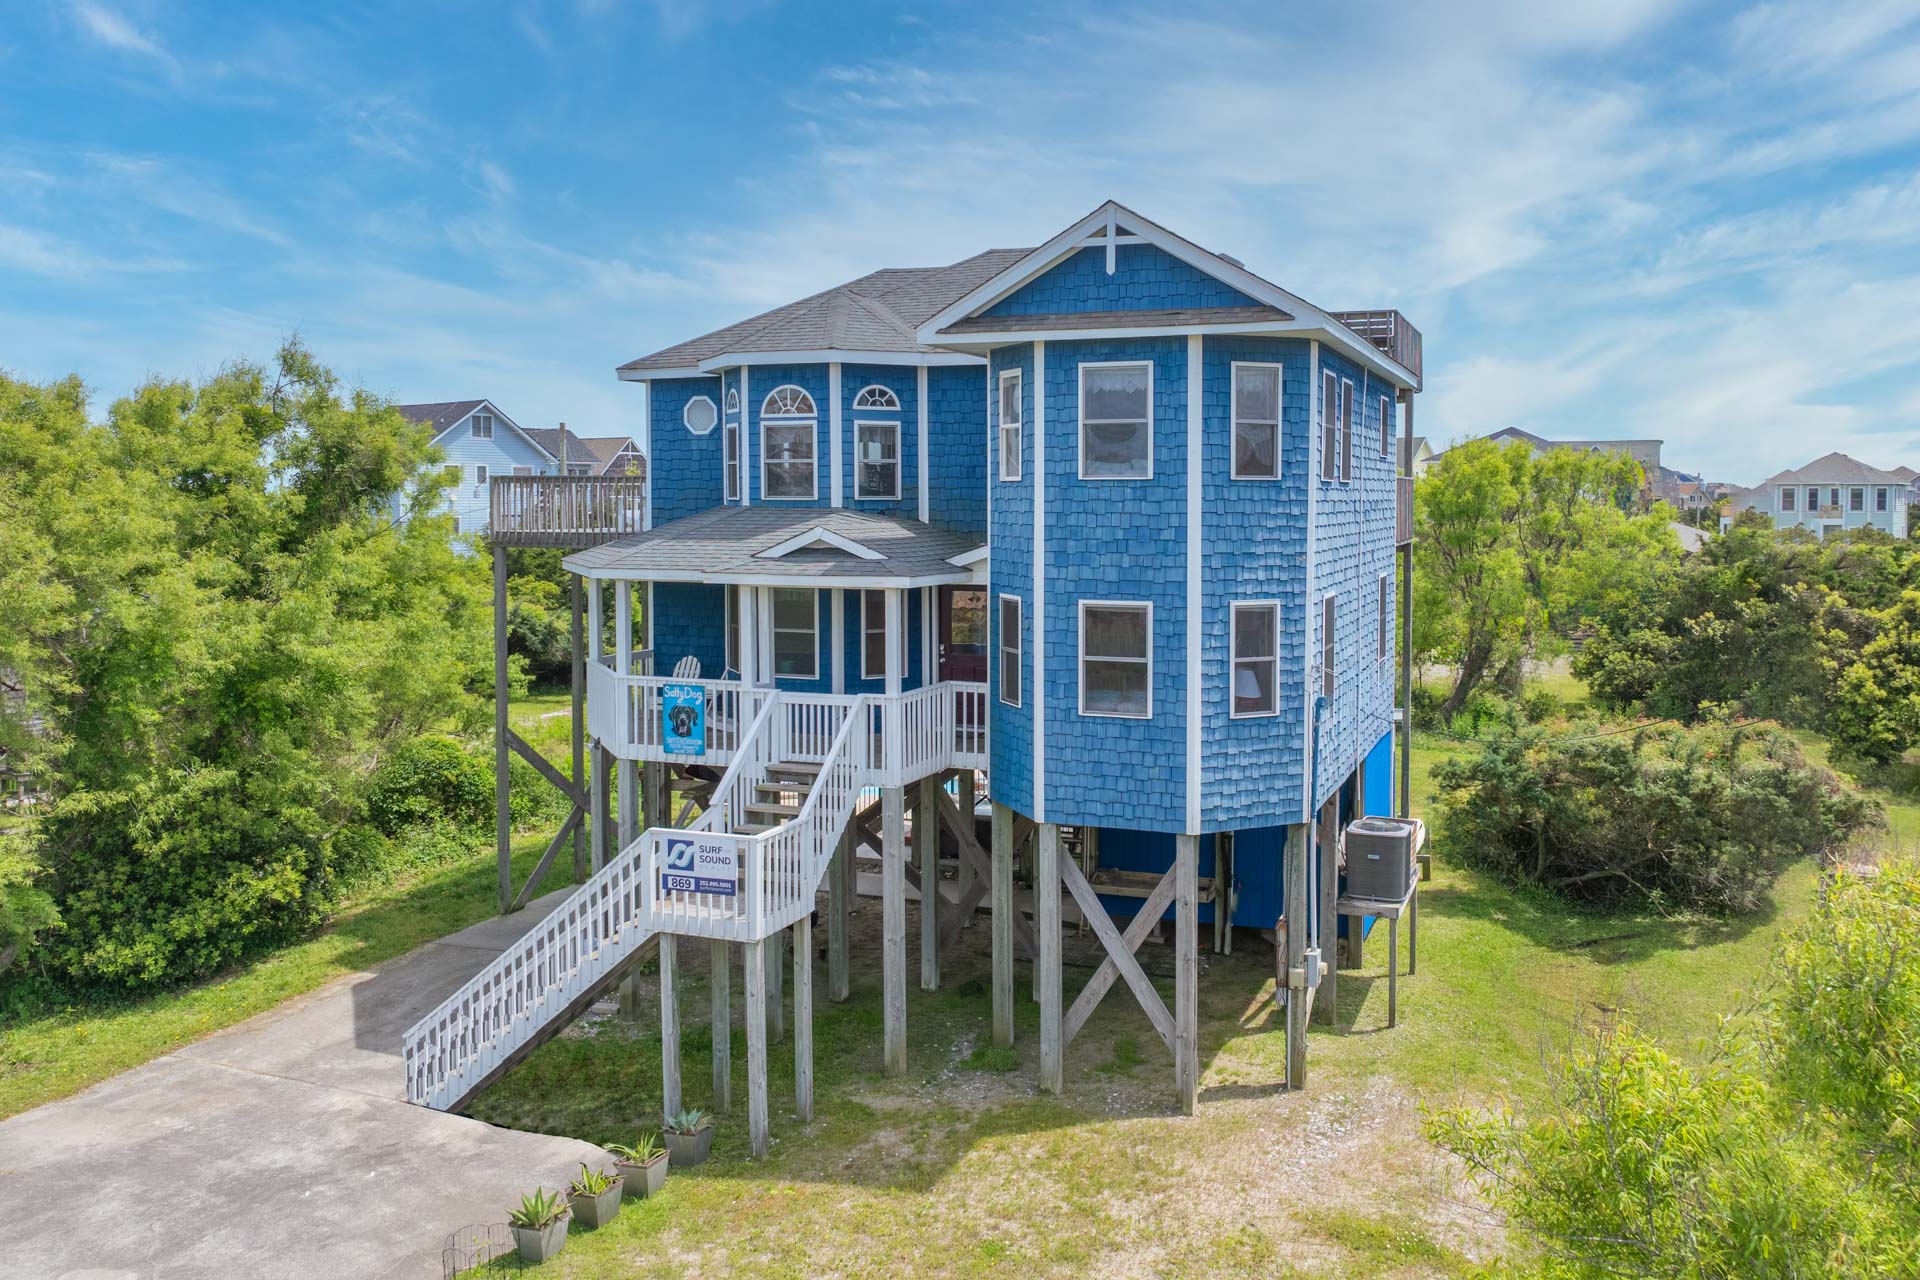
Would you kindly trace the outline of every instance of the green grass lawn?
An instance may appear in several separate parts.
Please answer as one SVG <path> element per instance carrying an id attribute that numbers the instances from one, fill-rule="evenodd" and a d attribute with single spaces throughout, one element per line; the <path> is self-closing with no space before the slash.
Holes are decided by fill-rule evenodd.
<path id="1" fill-rule="evenodd" d="M 175 990 L 131 998 L 99 997 L 30 1015 L 0 1029 L 0 1118 L 66 1096 L 352 972 L 360 971 L 496 913 L 496 871 L 490 839 L 476 837 L 472 856 L 451 865 L 408 876 L 358 897 L 317 936 L 271 953 L 215 979 Z M 515 703 L 511 718 L 540 750 L 567 770 L 566 718 L 538 721 L 539 713 L 567 706 L 566 695 Z M 550 833 L 535 833 L 515 840 L 516 886 L 532 871 Z M 571 863 L 564 853 L 542 888 L 560 887 Z"/>

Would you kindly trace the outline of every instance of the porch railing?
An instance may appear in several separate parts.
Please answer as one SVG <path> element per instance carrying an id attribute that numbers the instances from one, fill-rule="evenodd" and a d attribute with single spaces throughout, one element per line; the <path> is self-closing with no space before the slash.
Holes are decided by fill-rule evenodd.
<path id="1" fill-rule="evenodd" d="M 1388 309 L 1332 312 L 1332 317 L 1360 335 L 1412 374 L 1417 382 L 1422 380 L 1423 340 L 1420 333 L 1398 310 Z"/>

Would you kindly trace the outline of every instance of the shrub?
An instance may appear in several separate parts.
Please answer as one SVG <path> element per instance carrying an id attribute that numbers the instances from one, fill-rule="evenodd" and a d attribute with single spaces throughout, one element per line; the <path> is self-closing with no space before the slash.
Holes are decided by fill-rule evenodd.
<path id="1" fill-rule="evenodd" d="M 1441 831 L 1455 856 L 1514 882 L 1541 886 L 1570 899 L 1601 906 L 1636 904 L 1728 911 L 1752 910 L 1787 859 L 1831 850 L 1856 829 L 1879 820 L 1879 805 L 1845 789 L 1833 775 L 1807 762 L 1792 739 L 1776 728 L 1713 724 L 1694 729 L 1666 726 L 1603 733 L 1533 730 L 1485 743 L 1479 755 L 1444 761 L 1433 769 L 1440 796 Z"/>
<path id="2" fill-rule="evenodd" d="M 1780 980 L 1759 1019 L 1730 1025 L 1705 1065 L 1684 1064 L 1631 1026 L 1594 1036 L 1556 1067 L 1552 1106 L 1528 1118 L 1457 1107 L 1428 1116 L 1427 1134 L 1465 1161 L 1490 1199 L 1533 1247 L 1525 1271 L 1557 1280 L 1606 1280 L 1625 1275 L 1697 1280 L 1713 1277 L 1871 1277 L 1920 1274 L 1920 1182 L 1915 1165 L 1920 1070 L 1920 864 L 1908 859 L 1867 880 L 1842 871 L 1824 892 L 1811 919 L 1788 936 L 1779 955 Z"/>
<path id="3" fill-rule="evenodd" d="M 489 824 L 494 818 L 494 783 L 491 762 L 444 735 L 424 735 L 405 743 L 377 770 L 368 793 L 368 817 L 384 834 L 393 835 L 414 824 L 442 821 L 464 826 Z"/>

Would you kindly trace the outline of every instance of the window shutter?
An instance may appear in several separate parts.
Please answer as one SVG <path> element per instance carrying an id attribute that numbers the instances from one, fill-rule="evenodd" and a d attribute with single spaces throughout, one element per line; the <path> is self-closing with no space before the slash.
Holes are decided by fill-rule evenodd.
<path id="1" fill-rule="evenodd" d="M 1331 482 L 1335 477 L 1337 441 L 1336 432 L 1339 386 L 1336 376 L 1329 371 L 1323 374 L 1323 384 L 1321 401 L 1322 441 L 1321 478 Z"/>
<path id="2" fill-rule="evenodd" d="M 1335 636 L 1336 602 L 1334 594 L 1328 594 L 1323 601 L 1322 634 L 1322 693 L 1330 699 L 1335 693 Z"/>

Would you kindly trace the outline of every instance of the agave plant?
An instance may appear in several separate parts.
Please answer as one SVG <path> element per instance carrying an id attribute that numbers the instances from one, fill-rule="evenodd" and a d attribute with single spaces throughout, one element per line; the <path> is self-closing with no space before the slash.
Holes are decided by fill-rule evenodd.
<path id="1" fill-rule="evenodd" d="M 639 1137 L 632 1146 L 615 1143 L 607 1144 L 605 1149 L 619 1161 L 631 1165 L 644 1165 L 650 1163 L 661 1154 L 662 1149 L 657 1138 L 650 1132 Z"/>
<path id="2" fill-rule="evenodd" d="M 606 1192 L 612 1185 L 613 1177 L 603 1171 L 593 1170 L 583 1163 L 580 1166 L 580 1175 L 569 1185 L 568 1194 L 591 1197 L 598 1196 Z"/>
<path id="3" fill-rule="evenodd" d="M 690 1135 L 698 1132 L 709 1123 L 710 1117 L 705 1111 L 695 1108 L 668 1114 L 665 1118 L 665 1129 L 673 1134 Z"/>
<path id="4" fill-rule="evenodd" d="M 523 1195 L 519 1208 L 510 1212 L 509 1219 L 510 1226 L 534 1230 L 541 1230 L 557 1221 L 567 1213 L 567 1205 L 558 1191 L 550 1192 L 543 1188 L 537 1188 L 533 1193 Z"/>

